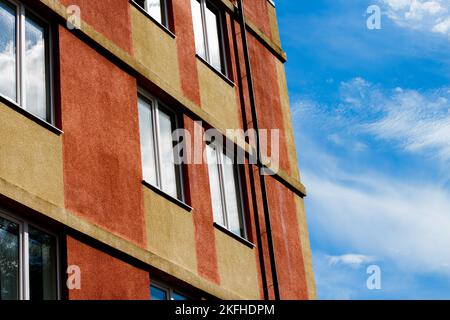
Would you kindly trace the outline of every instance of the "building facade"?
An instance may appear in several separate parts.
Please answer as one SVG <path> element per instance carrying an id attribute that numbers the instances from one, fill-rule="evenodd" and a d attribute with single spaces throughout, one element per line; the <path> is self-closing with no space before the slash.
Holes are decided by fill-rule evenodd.
<path id="1" fill-rule="evenodd" d="M 0 0 L 0 299 L 314 299 L 315 291 L 303 198 L 306 194 L 298 170 L 284 67 L 287 58 L 281 48 L 274 4 L 271 0 L 246 0 L 240 15 L 240 1 L 215 0 Z M 277 133 L 262 149 L 261 141 L 246 135 L 253 128 Z M 239 153 L 244 161 L 237 161 Z"/>

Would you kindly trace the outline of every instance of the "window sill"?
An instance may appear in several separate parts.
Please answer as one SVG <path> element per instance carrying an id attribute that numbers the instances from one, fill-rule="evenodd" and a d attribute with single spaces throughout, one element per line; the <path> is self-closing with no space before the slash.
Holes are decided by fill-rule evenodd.
<path id="1" fill-rule="evenodd" d="M 192 212 L 193 208 L 184 202 L 168 194 L 157 187 L 156 187 L 144 180 L 143 182 L 142 180 L 142 184 L 150 189 L 167 200 L 177 205 L 183 209 L 189 212 Z"/>
<path id="2" fill-rule="evenodd" d="M 221 225 L 215 222 L 213 224 L 215 228 L 231 237 L 240 242 L 251 249 L 252 249 L 256 246 L 255 245 L 246 239 L 232 232 Z"/>
<path id="3" fill-rule="evenodd" d="M 196 58 L 200 60 L 203 63 L 210 69 L 219 76 L 226 82 L 230 85 L 230 86 L 235 87 L 235 85 L 233 81 L 231 80 L 224 74 L 220 71 L 215 68 L 208 62 L 203 58 L 197 54 L 196 53 Z"/>
<path id="4" fill-rule="evenodd" d="M 165 32 L 172 38 L 175 39 L 176 37 L 176 35 L 165 26 L 159 22 L 154 18 L 144 9 L 135 2 L 136 1 L 130 0 L 130 3 L 134 6 L 142 13 L 153 22 L 160 28 Z"/>
<path id="5" fill-rule="evenodd" d="M 0 96 L 0 102 L 4 104 L 19 113 L 24 116 L 30 120 L 56 134 L 59 135 L 63 134 L 63 131 L 59 129 L 53 125 L 42 119 L 38 117 L 26 110 L 22 108 L 16 103 L 8 99 L 1 95 Z"/>

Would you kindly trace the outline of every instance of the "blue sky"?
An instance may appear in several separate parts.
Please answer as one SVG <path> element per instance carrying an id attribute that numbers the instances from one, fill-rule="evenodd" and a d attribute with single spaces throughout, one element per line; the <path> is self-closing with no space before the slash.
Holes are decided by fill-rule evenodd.
<path id="1" fill-rule="evenodd" d="M 450 299 L 450 146 L 450 0 L 339 0 L 281 1 L 276 4 L 283 47 L 289 57 L 286 66 L 302 180 L 308 191 L 306 202 L 310 236 L 319 299 Z M 381 30 L 370 30 L 366 27 L 367 9 L 371 4 L 381 7 Z M 369 290 L 366 285 L 368 265 L 378 265 L 381 270 L 381 290 Z"/>

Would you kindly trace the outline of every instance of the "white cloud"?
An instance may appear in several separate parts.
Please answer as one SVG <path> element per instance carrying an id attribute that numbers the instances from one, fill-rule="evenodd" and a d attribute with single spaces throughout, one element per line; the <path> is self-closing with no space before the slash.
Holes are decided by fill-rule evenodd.
<path id="1" fill-rule="evenodd" d="M 340 84 L 340 96 L 333 105 L 321 105 L 308 98 L 301 99 L 302 103 L 294 103 L 294 121 L 299 122 L 302 130 L 310 127 L 312 131 L 321 128 L 321 135 L 326 133 L 327 140 L 337 146 L 350 147 L 354 151 L 367 151 L 367 144 L 357 138 L 368 134 L 378 139 L 388 142 L 404 151 L 419 154 L 428 158 L 435 158 L 445 163 L 450 161 L 450 111 L 450 87 L 444 87 L 431 90 L 414 90 L 397 87 L 392 89 L 386 89 L 360 78 L 355 78 Z"/>
<path id="2" fill-rule="evenodd" d="M 303 176 L 309 191 L 310 211 L 315 234 L 321 233 L 322 240 L 352 251 L 363 252 L 365 255 L 346 255 L 329 259 L 330 262 L 353 264 L 364 263 L 375 257 L 394 262 L 407 272 L 431 273 L 436 272 L 450 276 L 450 253 L 448 246 L 450 239 L 450 193 L 437 185 L 428 185 L 412 180 L 400 180 L 387 177 L 379 172 L 345 173 L 338 167 L 332 174 L 325 176 L 304 171 Z"/>
<path id="3" fill-rule="evenodd" d="M 450 110 L 450 88 L 446 87 L 431 90 L 421 91 L 401 88 L 397 87 L 391 90 L 380 87 L 360 78 L 356 78 L 346 82 L 341 83 L 341 97 L 337 107 L 328 109 L 326 116 L 337 119 L 323 121 L 339 122 L 343 127 L 348 127 L 352 134 L 370 134 L 377 138 L 394 143 L 405 151 L 424 154 L 428 157 L 436 158 L 446 162 L 450 160 Z M 333 135 L 339 136 L 343 140 L 342 133 L 333 132 Z"/>
<path id="4" fill-rule="evenodd" d="M 353 268 L 358 268 L 361 266 L 375 261 L 377 259 L 374 257 L 365 255 L 348 253 L 350 254 L 341 255 L 337 256 L 326 256 L 327 260 L 331 266 L 341 265 L 345 265 L 349 266 Z"/>
<path id="5" fill-rule="evenodd" d="M 450 36 L 450 0 L 379 0 L 386 10 L 386 15 L 399 26 L 407 28 L 444 34 Z"/>
<path id="6" fill-rule="evenodd" d="M 436 164 L 436 159 L 445 164 L 450 160 L 450 88 L 444 87 L 431 90 L 415 90 L 398 87 L 388 89 L 361 78 L 355 78 L 340 84 L 340 94 L 334 104 L 321 104 L 307 98 L 303 104 L 293 104 L 297 109 L 294 118 L 310 138 L 300 140 L 302 172 L 303 180 L 309 191 L 307 201 L 311 230 L 321 244 L 319 250 L 327 250 L 327 243 L 332 244 L 332 248 L 343 248 L 345 254 L 338 256 L 323 251 L 320 261 L 323 272 L 332 272 L 334 278 L 337 272 L 347 272 L 360 278 L 348 285 L 362 286 L 364 280 L 363 269 L 358 267 L 374 262 L 382 268 L 396 266 L 397 270 L 403 270 L 405 275 L 426 274 L 441 275 L 450 280 L 450 251 L 448 247 L 450 236 L 450 191 L 444 182 L 425 180 L 423 170 L 417 175 L 401 176 L 374 165 L 372 161 L 379 163 L 378 155 L 371 154 L 372 138 L 380 139 L 386 147 L 396 149 L 405 156 L 418 155 Z M 322 288 L 326 288 L 326 297 L 341 297 L 345 298 L 358 296 L 357 292 L 350 290 L 342 295 L 332 290 L 331 286 L 322 282 Z M 361 157 L 353 152 L 354 145 L 360 145 L 366 152 Z M 337 284 L 341 289 L 346 287 L 347 276 L 343 276 Z M 431 167 L 429 174 L 436 174 L 439 169 L 436 165 L 436 173 Z M 392 291 L 402 283 L 391 284 Z M 319 274 L 319 276 L 331 280 L 328 276 Z"/>
<path id="7" fill-rule="evenodd" d="M 331 299 L 348 300 L 357 298 L 365 288 L 365 278 L 366 274 L 365 270 L 352 268 L 348 268 L 344 265 L 331 265 L 329 261 L 329 256 L 320 252 L 313 252 L 314 270 L 316 278 L 316 284 L 318 291 L 318 299 Z"/>
<path id="8" fill-rule="evenodd" d="M 430 151 L 443 160 L 446 161 L 450 160 L 450 105 L 448 96 L 448 92 L 430 92 L 423 94 L 413 90 L 407 90 L 386 99 L 384 107 L 385 113 L 382 118 L 366 126 L 367 131 L 382 139 L 397 141 L 405 150 L 413 152 L 425 152 Z"/>
<path id="9" fill-rule="evenodd" d="M 302 172 L 303 180 L 308 189 L 307 208 L 313 240 L 321 252 L 315 252 L 314 264 L 322 297 L 333 298 L 353 298 L 361 296 L 361 292 L 371 296 L 365 287 L 365 265 L 378 264 L 389 279 L 389 283 L 384 283 L 391 293 L 402 288 L 405 297 L 410 297 L 405 293 L 419 275 L 442 276 L 450 281 L 450 251 L 448 247 L 450 236 L 450 191 L 446 183 L 424 178 L 424 174 L 436 174 L 439 168 L 419 169 L 418 175 L 399 176 L 404 168 L 397 172 L 389 170 L 393 164 L 389 159 L 385 161 L 372 151 L 374 137 L 381 140 L 388 151 L 396 147 L 402 157 L 416 154 L 429 159 L 435 165 L 434 157 L 447 163 L 450 159 L 450 89 L 444 87 L 431 90 L 414 90 L 398 87 L 387 89 L 361 78 L 356 78 L 340 84 L 340 95 L 334 104 L 323 105 L 307 99 L 308 108 L 298 111 L 294 120 L 299 122 L 308 138 L 300 141 Z M 363 155 L 352 153 L 355 143 L 366 149 Z M 419 298 L 423 296 L 419 293 L 414 297 Z M 294 108 L 302 105 L 294 104 Z"/>
<path id="10" fill-rule="evenodd" d="M 450 28 L 450 18 L 448 18 L 438 23 L 433 27 L 432 31 L 437 33 L 448 34 L 449 34 Z"/>

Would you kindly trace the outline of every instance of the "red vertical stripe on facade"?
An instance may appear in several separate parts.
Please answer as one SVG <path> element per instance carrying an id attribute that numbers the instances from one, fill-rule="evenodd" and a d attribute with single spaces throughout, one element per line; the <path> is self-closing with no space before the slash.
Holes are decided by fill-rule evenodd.
<path id="1" fill-rule="evenodd" d="M 89 24 L 94 28 L 116 44 L 117 46 L 130 53 L 132 52 L 132 34 L 130 16 L 130 5 L 128 0 L 61 0 L 61 3 L 67 7 L 73 5 L 75 5 L 79 7 L 81 11 L 81 19 Z"/>
<path id="2" fill-rule="evenodd" d="M 193 102 L 199 105 L 201 104 L 197 65 L 197 60 L 195 57 L 196 52 L 191 10 L 190 0 L 177 0 L 172 2 L 173 14 L 175 27 L 174 31 L 177 37 L 177 47 L 182 91 L 185 96 Z"/>
<path id="3" fill-rule="evenodd" d="M 193 213 L 197 257 L 198 273 L 203 277 L 218 284 L 220 283 L 220 279 L 215 241 L 215 236 L 213 224 L 213 218 L 209 184 L 208 168 L 206 163 L 200 164 L 192 164 L 188 166 L 187 172 L 189 184 L 189 192 L 188 196 L 192 206 L 194 208 Z M 185 128 L 194 138 L 194 121 L 185 115 L 184 120 Z M 201 143 L 202 151 L 205 144 Z"/>
<path id="4" fill-rule="evenodd" d="M 150 285 L 148 272 L 137 268 L 127 263 L 89 246 L 69 236 L 67 238 L 67 257 L 69 266 L 78 266 L 80 269 L 80 280 L 81 288 L 69 290 L 69 300 L 150 300 L 150 294 L 149 285 Z"/>
<path id="5" fill-rule="evenodd" d="M 243 71 L 245 74 L 245 64 L 243 63 L 242 46 L 240 40 L 240 26 L 227 13 L 227 41 L 229 44 L 229 51 L 230 71 L 236 87 L 235 91 L 239 115 L 239 119 L 241 123 L 242 128 L 246 128 L 251 119 L 246 116 L 251 114 L 246 112 L 246 105 L 249 106 L 248 99 L 248 89 L 246 80 L 243 76 Z M 245 165 L 244 175 L 245 177 L 243 184 L 245 188 L 246 194 L 244 201 L 246 209 L 246 222 L 248 231 L 250 236 L 249 240 L 256 245 L 255 250 L 255 256 L 257 268 L 260 295 L 261 299 L 264 299 L 264 293 L 262 277 L 262 272 L 266 272 L 261 269 L 260 251 L 265 249 L 258 247 L 258 245 L 255 221 L 255 208 L 258 204 L 253 203 L 249 169 L 247 165 Z"/>
<path id="6" fill-rule="evenodd" d="M 269 38 L 272 38 L 271 33 L 271 29 L 268 8 L 268 4 L 267 0 L 252 0 L 248 1 L 245 1 L 245 15 L 247 20 L 249 20 Z"/>
<path id="7" fill-rule="evenodd" d="M 303 231 L 299 229 L 295 199 L 295 195 L 275 179 L 267 179 L 267 184 L 269 200 L 269 204 L 271 212 L 271 220 L 274 242 L 277 267 L 277 271 L 281 298 L 287 300 L 308 299 L 308 296 L 302 251 L 299 233 Z"/>
<path id="8" fill-rule="evenodd" d="M 290 168 L 288 151 L 286 143 L 286 134 L 284 126 L 283 113 L 281 102 L 278 75 L 274 56 L 258 41 L 249 35 L 249 43 L 250 57 L 254 82 L 255 97 L 258 110 L 259 129 L 279 129 L 279 163 L 281 169 L 290 174 L 291 172 Z M 268 155 L 271 156 L 271 145 L 270 132 L 268 132 Z"/>
<path id="9" fill-rule="evenodd" d="M 145 248 L 146 242 L 143 204 L 139 130 L 137 107 L 137 89 L 135 79 L 130 76 L 66 30 L 60 27 L 60 38 L 61 94 L 63 141 L 65 204 L 67 209 Z"/>

